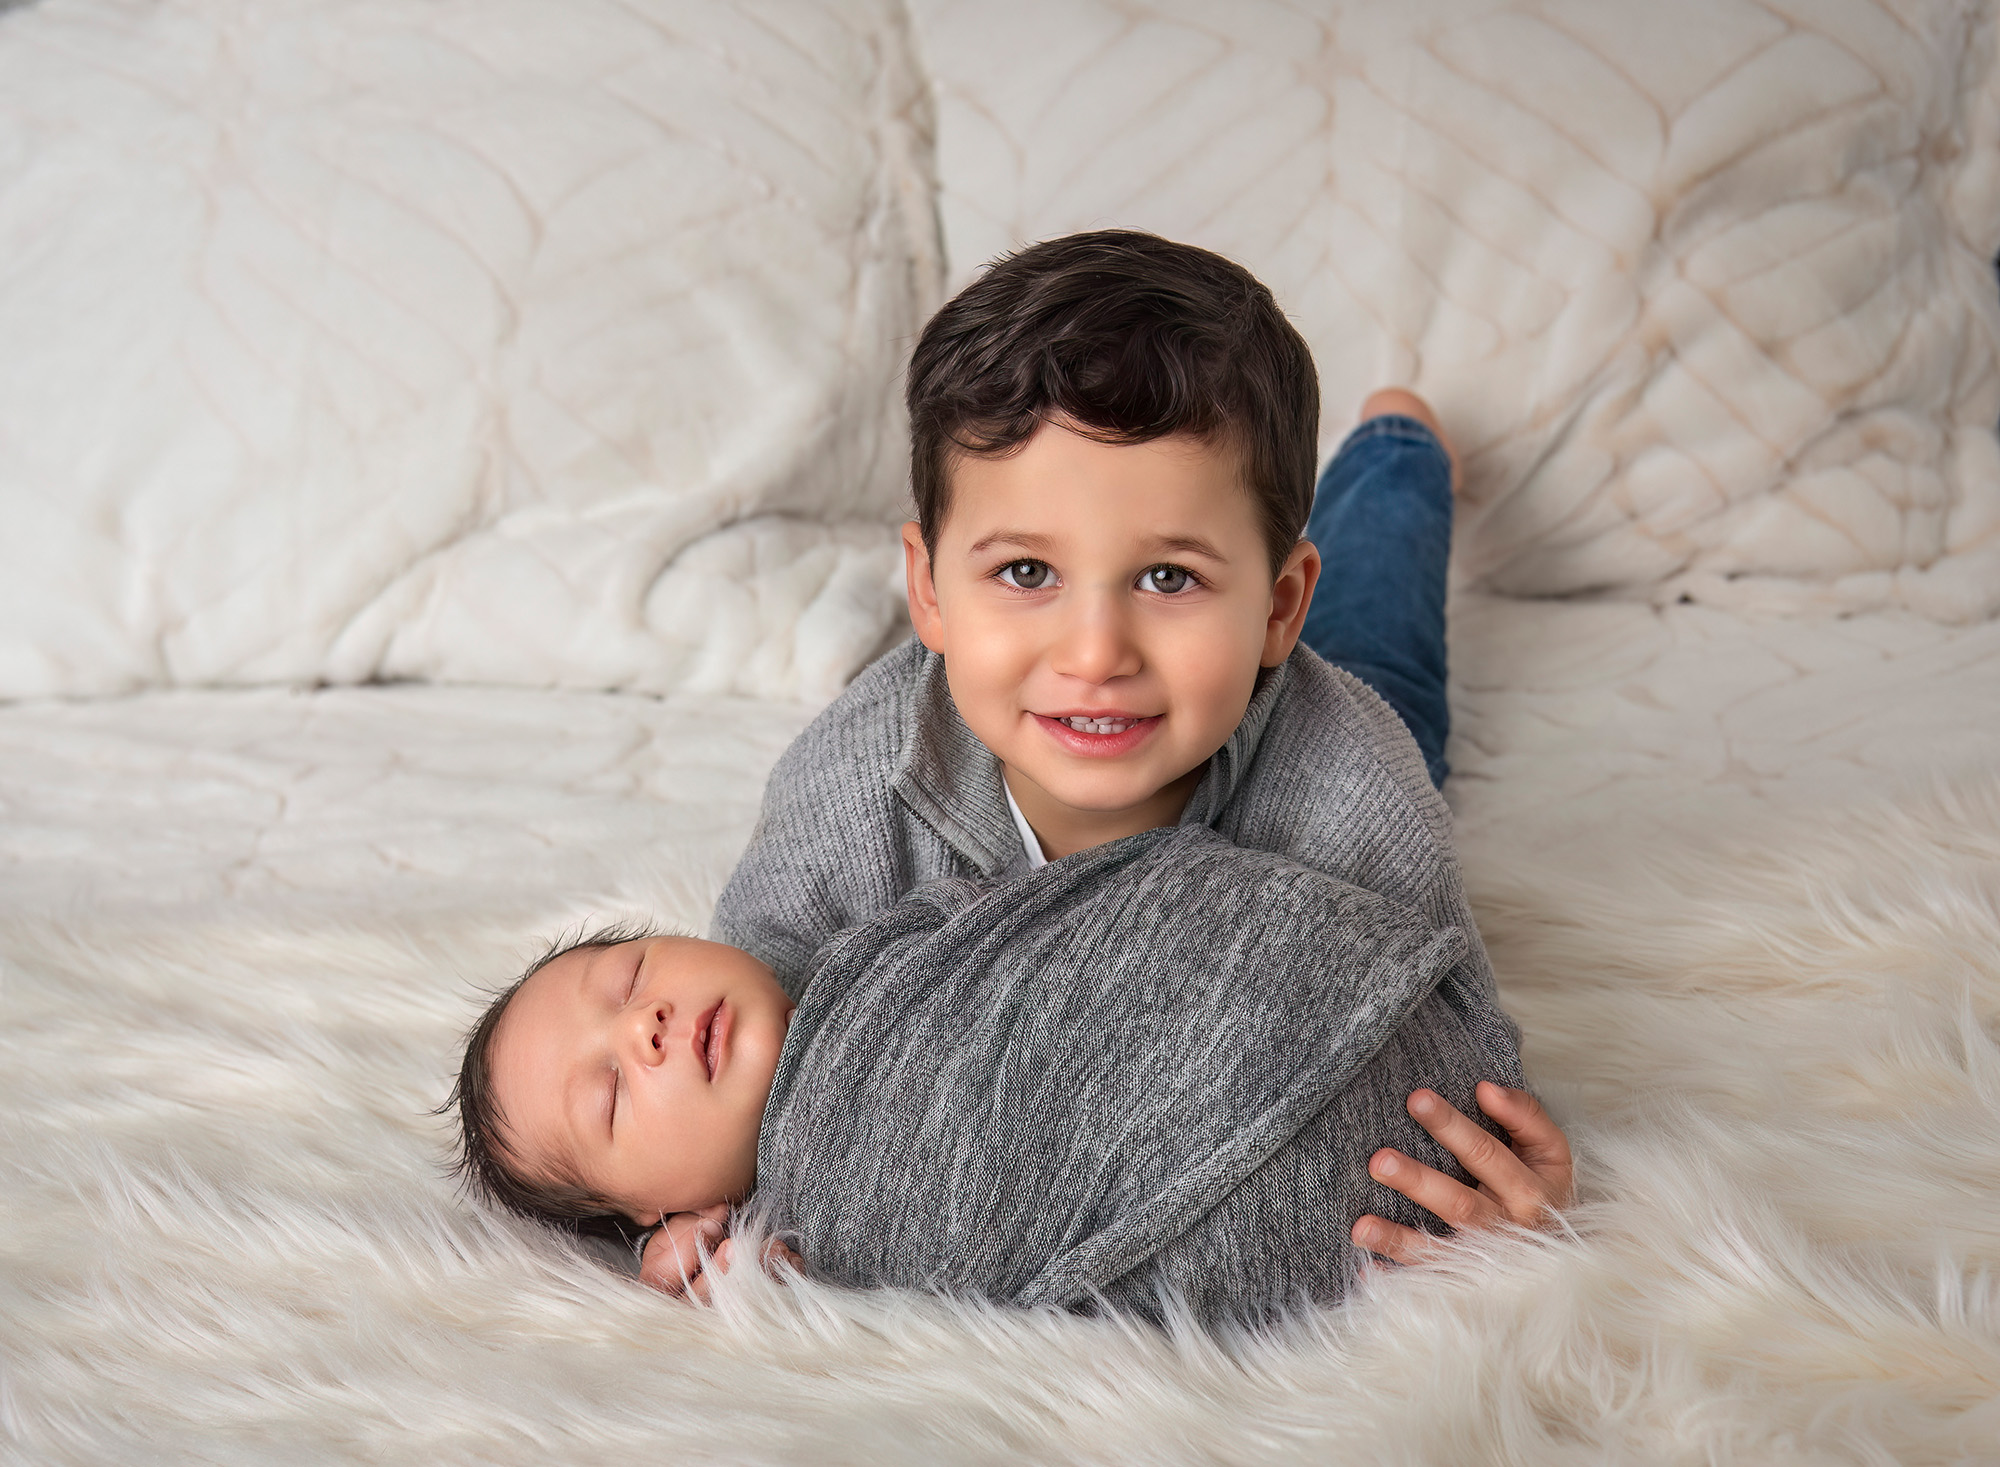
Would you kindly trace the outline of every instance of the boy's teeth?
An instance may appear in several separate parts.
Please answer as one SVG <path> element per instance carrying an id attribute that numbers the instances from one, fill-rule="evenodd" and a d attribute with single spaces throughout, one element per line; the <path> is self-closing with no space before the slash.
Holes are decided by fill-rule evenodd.
<path id="1" fill-rule="evenodd" d="M 1076 717 L 1064 718 L 1060 720 L 1077 731 L 1091 734 L 1104 735 L 1118 734 L 1127 730 L 1140 720 L 1133 719 Z"/>

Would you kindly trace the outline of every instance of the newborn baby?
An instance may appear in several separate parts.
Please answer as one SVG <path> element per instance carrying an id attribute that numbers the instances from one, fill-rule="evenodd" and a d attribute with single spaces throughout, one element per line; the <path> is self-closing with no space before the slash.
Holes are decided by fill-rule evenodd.
<path id="1" fill-rule="evenodd" d="M 793 1009 L 768 967 L 740 949 L 688 937 L 658 937 L 576 948 L 532 972 L 493 1012 L 487 1047 L 486 1083 L 502 1130 L 494 1137 L 500 1200 L 551 1222 L 614 1213 L 650 1227 L 664 1214 L 695 1211 L 748 1196 L 754 1182 L 760 1124 Z"/>
<path id="2" fill-rule="evenodd" d="M 1157 1318 L 1175 1297 L 1204 1320 L 1265 1317 L 1294 1303 L 1341 1298 L 1361 1256 L 1348 1232 L 1369 1211 L 1418 1227 L 1433 1219 L 1368 1176 L 1368 1160 L 1385 1143 L 1460 1179 L 1466 1174 L 1409 1116 L 1403 1097 L 1427 1085 L 1468 1113 L 1478 1078 L 1520 1079 L 1513 1032 L 1491 996 L 1453 975 L 1464 934 L 1278 855 L 1238 848 L 1204 827 L 1161 828 L 1084 852 L 1003 885 L 948 880 L 919 890 L 824 948 L 795 1009 L 766 968 L 741 950 L 679 937 L 581 948 L 541 967 L 492 1009 L 471 1038 L 459 1093 L 474 1174 L 503 1202 L 549 1219 L 615 1212 L 644 1225 L 752 1195 L 775 1231 L 794 1237 L 815 1274 L 846 1285 L 930 1287 L 1022 1305 L 1117 1306 Z"/>

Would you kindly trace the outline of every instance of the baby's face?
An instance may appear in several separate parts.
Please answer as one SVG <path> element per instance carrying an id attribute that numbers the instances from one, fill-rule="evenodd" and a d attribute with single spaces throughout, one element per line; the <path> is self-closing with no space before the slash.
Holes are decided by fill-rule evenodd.
<path id="1" fill-rule="evenodd" d="M 493 1093 L 504 1119 L 509 1160 L 531 1177 L 580 1185 L 640 1223 L 746 1196 L 754 1183 L 758 1132 L 792 1007 L 767 967 L 740 949 L 691 938 L 657 938 L 571 952 L 543 967 L 516 992 L 494 1032 L 490 1059 Z"/>

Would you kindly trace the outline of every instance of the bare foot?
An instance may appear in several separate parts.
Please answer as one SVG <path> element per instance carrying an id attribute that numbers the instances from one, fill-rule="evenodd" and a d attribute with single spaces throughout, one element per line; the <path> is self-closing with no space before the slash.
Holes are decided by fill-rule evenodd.
<path id="1" fill-rule="evenodd" d="M 1372 418 L 1391 414 L 1410 417 L 1421 423 L 1435 435 L 1444 449 L 1451 464 L 1451 485 L 1454 495 L 1460 491 L 1462 480 L 1458 455 L 1430 406 L 1418 395 L 1406 389 L 1392 387 L 1378 390 L 1365 399 L 1359 417 L 1364 422 Z"/>

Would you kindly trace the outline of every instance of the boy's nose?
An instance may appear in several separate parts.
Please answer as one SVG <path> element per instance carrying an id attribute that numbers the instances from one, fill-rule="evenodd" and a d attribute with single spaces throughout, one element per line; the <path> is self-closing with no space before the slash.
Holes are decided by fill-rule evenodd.
<path id="1" fill-rule="evenodd" d="M 1049 665 L 1056 674 L 1099 685 L 1118 677 L 1135 675 L 1143 664 L 1125 617 L 1109 597 L 1080 598 L 1071 616 L 1067 618 L 1050 653 Z"/>

